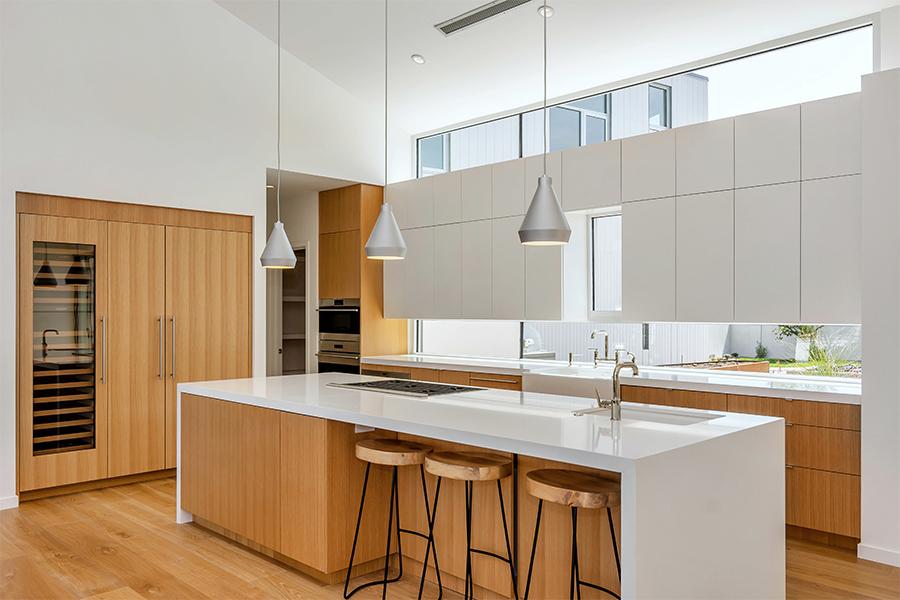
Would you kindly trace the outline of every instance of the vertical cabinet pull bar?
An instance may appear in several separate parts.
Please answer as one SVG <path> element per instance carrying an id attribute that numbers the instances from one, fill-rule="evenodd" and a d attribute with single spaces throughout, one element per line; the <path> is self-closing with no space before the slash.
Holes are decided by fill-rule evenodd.
<path id="1" fill-rule="evenodd" d="M 176 318 L 174 314 L 171 318 L 171 331 L 172 335 L 171 344 L 172 349 L 171 354 L 171 376 L 174 381 L 176 374 Z"/>
<path id="2" fill-rule="evenodd" d="M 164 334 L 163 330 L 164 326 L 163 324 L 164 316 L 159 316 L 158 319 L 158 378 L 163 379 L 164 361 Z"/>
<path id="3" fill-rule="evenodd" d="M 100 375 L 101 383 L 106 383 L 107 361 L 107 334 L 106 317 L 101 317 L 101 358 L 102 362 Z"/>

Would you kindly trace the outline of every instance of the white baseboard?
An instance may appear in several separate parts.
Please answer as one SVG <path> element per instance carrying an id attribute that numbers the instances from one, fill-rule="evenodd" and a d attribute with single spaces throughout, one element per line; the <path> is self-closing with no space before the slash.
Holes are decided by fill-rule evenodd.
<path id="1" fill-rule="evenodd" d="M 18 496 L 14 495 L 12 496 L 4 497 L 0 497 L 0 510 L 4 510 L 18 507 L 19 503 Z"/>
<path id="2" fill-rule="evenodd" d="M 857 554 L 859 558 L 893 566 L 900 567 L 900 551 L 896 550 L 867 545 L 860 543 L 857 548 Z"/>

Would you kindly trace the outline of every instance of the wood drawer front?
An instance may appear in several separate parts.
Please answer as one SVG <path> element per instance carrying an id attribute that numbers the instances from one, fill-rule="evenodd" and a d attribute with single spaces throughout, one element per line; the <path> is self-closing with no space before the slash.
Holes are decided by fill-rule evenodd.
<path id="1" fill-rule="evenodd" d="M 419 368 L 411 368 L 410 373 L 410 378 L 413 380 L 431 382 L 439 382 L 440 373 L 437 369 Z"/>
<path id="2" fill-rule="evenodd" d="M 489 373 L 471 372 L 469 376 L 470 385 L 480 387 L 518 391 L 522 390 L 522 380 L 521 376 L 503 375 Z"/>
<path id="3" fill-rule="evenodd" d="M 440 370 L 439 375 L 439 382 L 454 385 L 470 385 L 470 373 L 465 371 Z"/>
<path id="4" fill-rule="evenodd" d="M 767 416 L 780 417 L 784 418 L 785 414 L 787 401 L 783 399 L 770 397 L 737 395 L 727 394 L 727 411 L 734 412 Z"/>
<path id="5" fill-rule="evenodd" d="M 789 466 L 786 470 L 786 524 L 858 538 L 860 534 L 860 480 L 859 476 Z"/>
<path id="6" fill-rule="evenodd" d="M 706 410 L 716 410 L 725 411 L 727 406 L 727 399 L 725 394 L 717 393 L 680 390 L 671 390 L 669 397 L 669 405 L 678 407 L 699 409 Z"/>
<path id="7" fill-rule="evenodd" d="M 853 430 L 860 431 L 861 427 L 860 405 L 799 400 L 785 401 L 786 409 L 785 417 L 788 422 L 795 424 Z"/>
<path id="8" fill-rule="evenodd" d="M 786 460 L 788 465 L 822 470 L 860 476 L 860 449 L 861 437 L 859 432 L 849 430 L 817 427 L 793 424 L 785 428 L 786 448 Z"/>
<path id="9" fill-rule="evenodd" d="M 378 374 L 377 376 L 408 378 L 411 378 L 411 369 L 407 367 L 402 367 L 389 365 L 385 365 L 365 363 L 361 365 L 361 371 L 365 371 Z"/>
<path id="10" fill-rule="evenodd" d="M 620 388 L 623 401 L 638 403 L 662 405 L 666 406 L 670 405 L 669 397 L 670 390 L 663 388 L 636 386 L 628 386 L 624 385 Z"/>

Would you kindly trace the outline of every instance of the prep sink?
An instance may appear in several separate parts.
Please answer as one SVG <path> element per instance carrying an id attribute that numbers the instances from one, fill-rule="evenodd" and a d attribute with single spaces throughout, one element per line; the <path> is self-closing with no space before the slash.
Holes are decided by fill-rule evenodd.
<path id="1" fill-rule="evenodd" d="M 671 425 L 678 425 L 687 426 L 723 417 L 724 413 L 686 409 L 673 409 L 665 407 L 656 407 L 648 405 L 636 405 L 622 404 L 622 420 L 645 421 Z M 610 408 L 594 408 L 581 410 L 573 412 L 577 416 L 588 415 L 610 417 Z"/>

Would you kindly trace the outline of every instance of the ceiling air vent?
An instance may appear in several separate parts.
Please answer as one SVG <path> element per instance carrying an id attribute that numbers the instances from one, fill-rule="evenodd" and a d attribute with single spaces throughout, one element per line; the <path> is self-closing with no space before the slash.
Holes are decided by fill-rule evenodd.
<path id="1" fill-rule="evenodd" d="M 435 25 L 435 27 L 447 35 L 455 33 L 531 1 L 532 0 L 495 0 L 477 8 Z"/>

